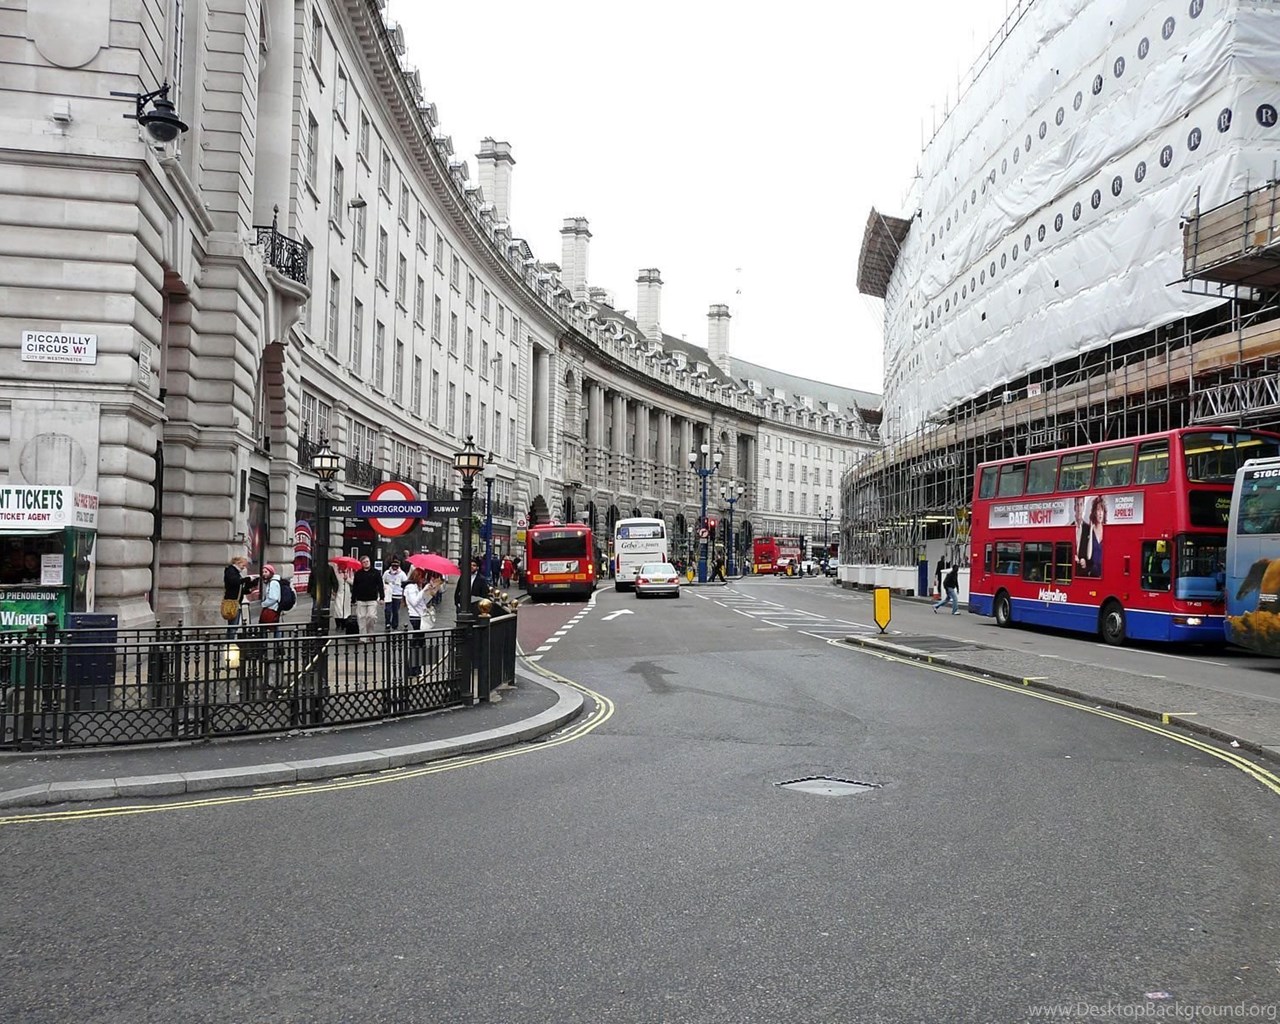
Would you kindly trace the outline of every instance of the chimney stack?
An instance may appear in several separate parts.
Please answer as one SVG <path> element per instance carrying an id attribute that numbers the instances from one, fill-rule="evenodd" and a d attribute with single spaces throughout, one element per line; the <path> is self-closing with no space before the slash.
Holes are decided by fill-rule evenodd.
<path id="1" fill-rule="evenodd" d="M 494 215 L 496 224 L 510 224 L 510 213 L 512 169 L 515 162 L 511 152 L 510 144 L 506 142 L 496 142 L 491 138 L 485 138 L 477 155 L 479 182 L 486 200 L 494 205 Z"/>
<path id="2" fill-rule="evenodd" d="M 708 314 L 708 354 L 711 362 L 727 376 L 732 376 L 729 354 L 729 333 L 731 316 L 727 304 L 712 304 Z"/>
<path id="3" fill-rule="evenodd" d="M 638 296 L 636 323 L 642 334 L 651 342 L 660 346 L 662 342 L 661 317 L 661 292 L 662 282 L 658 268 L 641 269 L 637 278 Z"/>
<path id="4" fill-rule="evenodd" d="M 586 300 L 588 296 L 587 278 L 588 274 L 588 247 L 591 236 L 586 218 L 578 217 L 564 218 L 561 231 L 562 243 L 561 280 L 576 301 Z"/>

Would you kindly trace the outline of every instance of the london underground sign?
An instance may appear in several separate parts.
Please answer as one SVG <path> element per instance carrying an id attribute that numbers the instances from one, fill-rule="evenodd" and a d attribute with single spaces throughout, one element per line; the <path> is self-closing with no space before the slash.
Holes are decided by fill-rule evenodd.
<path id="1" fill-rule="evenodd" d="M 354 516 L 367 519 L 371 527 L 379 534 L 385 536 L 400 536 L 412 529 L 416 520 L 429 514 L 429 503 L 418 501 L 415 491 L 408 484 L 396 481 L 390 481 L 379 485 L 371 491 L 368 502 L 355 502 Z"/>

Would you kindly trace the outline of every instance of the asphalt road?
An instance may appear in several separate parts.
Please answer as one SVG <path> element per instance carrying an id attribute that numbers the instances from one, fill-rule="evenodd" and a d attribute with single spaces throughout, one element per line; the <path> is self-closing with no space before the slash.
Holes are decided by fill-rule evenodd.
<path id="1" fill-rule="evenodd" d="M 680 600 L 644 601 L 602 590 L 590 612 L 540 655 L 540 663 L 592 692 L 594 711 L 556 738 L 508 752 L 341 783 L 240 794 L 195 810 L 175 801 L 154 812 L 0 826 L 3 1015 L 16 1021 L 475 1022 L 1007 1022 L 1039 1019 L 1134 1017 L 1148 1002 L 1173 1020 L 1176 1007 L 1237 1007 L 1263 1021 L 1280 1015 L 1280 798 L 1242 773 L 1158 730 L 824 641 L 842 597 L 819 582 L 752 581 L 731 587 L 690 589 Z M 852 796 L 811 795 L 779 786 L 815 775 L 872 786 Z"/>

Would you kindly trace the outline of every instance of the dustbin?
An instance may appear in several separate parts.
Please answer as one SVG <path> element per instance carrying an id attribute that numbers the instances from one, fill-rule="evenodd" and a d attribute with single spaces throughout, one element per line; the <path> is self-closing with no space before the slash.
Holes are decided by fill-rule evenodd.
<path id="1" fill-rule="evenodd" d="M 70 711 L 101 711 L 110 709 L 111 693 L 115 676 L 118 617 L 113 614 L 87 613 L 69 613 L 66 617 L 66 628 L 61 636 L 66 646 L 66 709 Z"/>

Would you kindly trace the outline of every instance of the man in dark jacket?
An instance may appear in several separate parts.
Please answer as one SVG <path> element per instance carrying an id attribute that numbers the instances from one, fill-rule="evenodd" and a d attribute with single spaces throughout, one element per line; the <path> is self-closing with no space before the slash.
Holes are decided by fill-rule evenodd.
<path id="1" fill-rule="evenodd" d="M 384 585 L 382 574 L 372 567 L 368 555 L 361 558 L 361 569 L 354 574 L 351 586 L 352 597 L 361 635 L 361 642 L 367 642 L 366 637 L 375 634 L 378 630 L 381 606 L 385 599 Z"/>
<path id="2" fill-rule="evenodd" d="M 490 588 L 481 568 L 481 558 L 473 556 L 470 561 L 470 569 L 468 582 L 464 585 L 460 582 L 457 591 L 458 612 L 475 613 L 477 602 L 489 597 Z"/>

